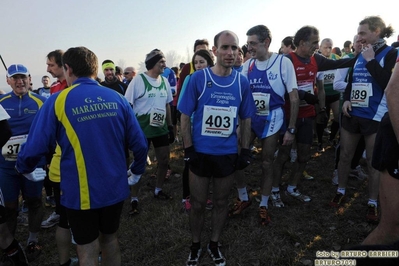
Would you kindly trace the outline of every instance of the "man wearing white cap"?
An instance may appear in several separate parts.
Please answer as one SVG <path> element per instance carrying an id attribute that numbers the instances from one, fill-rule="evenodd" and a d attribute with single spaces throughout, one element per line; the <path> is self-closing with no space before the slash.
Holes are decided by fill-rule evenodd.
<path id="1" fill-rule="evenodd" d="M 21 190 L 25 198 L 25 202 L 29 209 L 28 217 L 29 219 L 29 232 L 28 245 L 26 248 L 26 253 L 29 261 L 34 260 L 40 253 L 42 248 L 38 243 L 38 232 L 39 232 L 43 214 L 42 203 L 42 190 L 45 173 L 44 169 L 38 168 L 30 174 L 22 175 L 18 174 L 14 169 L 18 153 L 22 144 L 27 140 L 30 127 L 33 120 L 36 114 L 46 99 L 45 97 L 36 94 L 28 91 L 30 83 L 28 69 L 24 66 L 20 64 L 14 64 L 8 67 L 6 76 L 7 82 L 11 87 L 12 91 L 6 94 L 0 96 L 0 103 L 11 117 L 8 121 L 12 132 L 12 136 L 2 148 L 2 154 L 0 157 L 0 186 L 3 191 L 4 200 L 6 211 L 6 221 L 11 231 L 14 235 L 17 223 L 18 203 L 18 198 Z M 44 159 L 37 165 L 44 166 L 46 161 Z"/>
<path id="2" fill-rule="evenodd" d="M 174 137 L 173 130 L 170 107 L 169 103 L 173 100 L 169 82 L 166 78 L 161 75 L 166 67 L 166 61 L 163 53 L 159 49 L 155 49 L 146 55 L 145 63 L 147 71 L 134 78 L 129 85 L 125 95 L 127 99 L 133 106 L 134 111 L 142 129 L 149 143 L 153 143 L 156 157 L 158 161 L 158 171 L 157 169 L 154 197 L 158 199 L 168 200 L 173 198 L 162 190 L 169 163 L 170 153 L 169 144 L 174 142 Z M 137 213 L 138 193 L 138 187 L 133 186 L 131 203 L 133 208 L 130 214 Z"/>

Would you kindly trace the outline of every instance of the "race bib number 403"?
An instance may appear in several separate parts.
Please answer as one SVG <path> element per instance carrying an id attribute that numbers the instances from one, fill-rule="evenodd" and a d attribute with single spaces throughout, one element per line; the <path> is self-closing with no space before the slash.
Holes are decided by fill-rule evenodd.
<path id="1" fill-rule="evenodd" d="M 232 134 L 234 127 L 234 120 L 236 116 L 236 112 L 237 108 L 235 107 L 227 107 L 209 106 L 205 105 L 204 107 L 202 125 L 202 129 L 201 134 L 205 136 L 218 137 L 228 137 Z"/>

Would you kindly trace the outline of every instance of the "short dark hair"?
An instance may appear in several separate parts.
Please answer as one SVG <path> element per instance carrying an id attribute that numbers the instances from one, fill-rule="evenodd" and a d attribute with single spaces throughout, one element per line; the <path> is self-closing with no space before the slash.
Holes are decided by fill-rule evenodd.
<path id="1" fill-rule="evenodd" d="M 62 57 L 62 62 L 64 69 L 66 69 L 65 65 L 68 65 L 72 69 L 73 73 L 76 77 L 90 77 L 94 78 L 97 76 L 98 68 L 98 59 L 96 55 L 92 51 L 85 47 L 82 46 L 80 47 L 69 48 Z"/>
<path id="2" fill-rule="evenodd" d="M 291 49 L 295 50 L 296 48 L 296 47 L 293 42 L 294 37 L 292 36 L 288 36 L 286 37 L 282 40 L 282 44 L 283 42 L 284 46 L 289 47 L 291 47 Z"/>
<path id="3" fill-rule="evenodd" d="M 107 59 L 108 60 L 104 60 L 102 63 L 102 65 L 107 64 L 105 63 L 110 63 L 114 64 L 115 63 L 111 60 Z"/>
<path id="4" fill-rule="evenodd" d="M 349 48 L 352 43 L 350 40 L 346 40 L 348 41 L 345 41 L 343 47 L 345 48 Z"/>
<path id="5" fill-rule="evenodd" d="M 248 36 L 255 35 L 257 36 L 259 41 L 262 42 L 263 42 L 268 38 L 269 38 L 271 43 L 272 39 L 272 38 L 270 30 L 264 25 L 258 25 L 249 29 L 246 34 Z"/>
<path id="6" fill-rule="evenodd" d="M 196 51 L 196 47 L 199 45 L 207 45 L 209 48 L 209 43 L 207 39 L 197 39 L 194 44 L 194 52 Z"/>
<path id="7" fill-rule="evenodd" d="M 243 45 L 241 48 L 243 52 L 243 56 L 245 57 L 248 52 L 248 48 L 247 45 Z"/>
<path id="8" fill-rule="evenodd" d="M 62 57 L 64 53 L 63 50 L 58 49 L 56 50 L 55 50 L 51 52 L 47 55 L 47 57 L 49 60 L 54 59 L 55 63 L 60 67 L 62 67 Z"/>
<path id="9" fill-rule="evenodd" d="M 49 79 L 51 78 L 47 75 L 42 76 L 42 80 L 44 78 L 49 78 Z"/>
<path id="10" fill-rule="evenodd" d="M 305 41 L 309 41 L 310 37 L 313 35 L 319 35 L 319 32 L 317 28 L 316 27 L 307 25 L 308 26 L 304 26 L 297 31 L 294 37 L 294 38 L 293 42 L 296 47 L 298 47 L 301 40 L 307 42 Z"/>

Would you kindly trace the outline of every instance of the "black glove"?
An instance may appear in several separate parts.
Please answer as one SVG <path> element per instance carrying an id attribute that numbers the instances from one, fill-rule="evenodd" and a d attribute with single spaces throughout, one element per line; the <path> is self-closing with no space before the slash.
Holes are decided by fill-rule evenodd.
<path id="1" fill-rule="evenodd" d="M 307 102 L 305 103 L 311 104 L 313 105 L 318 103 L 319 102 L 318 97 L 308 92 L 301 90 L 298 91 L 299 98 L 300 100 L 304 100 Z"/>
<path id="2" fill-rule="evenodd" d="M 193 146 L 191 146 L 189 147 L 184 149 L 184 161 L 191 164 L 197 160 L 198 160 L 198 156 Z"/>
<path id="3" fill-rule="evenodd" d="M 316 117 L 316 123 L 319 124 L 323 124 L 321 125 L 325 124 L 325 126 L 328 122 L 329 118 L 325 110 L 323 109 L 321 109 L 318 113 Z"/>
<path id="4" fill-rule="evenodd" d="M 237 159 L 236 166 L 236 170 L 242 170 L 246 168 L 251 162 L 251 152 L 249 149 L 241 148 L 241 151 Z"/>
<path id="5" fill-rule="evenodd" d="M 173 143 L 175 139 L 174 130 L 173 126 L 169 125 L 171 126 L 168 126 L 169 134 L 169 144 L 172 144 Z"/>

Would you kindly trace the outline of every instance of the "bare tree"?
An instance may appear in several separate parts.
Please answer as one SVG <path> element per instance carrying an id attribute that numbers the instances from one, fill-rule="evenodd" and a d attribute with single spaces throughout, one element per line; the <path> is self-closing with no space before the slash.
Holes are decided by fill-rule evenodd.
<path id="1" fill-rule="evenodd" d="M 168 67 L 171 67 L 178 66 L 181 60 L 181 56 L 177 54 L 177 52 L 173 50 L 165 54 L 166 63 Z"/>
<path id="2" fill-rule="evenodd" d="M 143 61 L 139 62 L 138 74 L 139 73 L 143 73 L 147 70 L 145 66 L 145 62 L 141 62 Z"/>
<path id="3" fill-rule="evenodd" d="M 117 66 L 121 67 L 122 70 L 124 70 L 126 66 L 126 61 L 123 59 L 119 59 L 117 65 Z"/>

